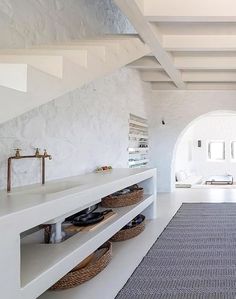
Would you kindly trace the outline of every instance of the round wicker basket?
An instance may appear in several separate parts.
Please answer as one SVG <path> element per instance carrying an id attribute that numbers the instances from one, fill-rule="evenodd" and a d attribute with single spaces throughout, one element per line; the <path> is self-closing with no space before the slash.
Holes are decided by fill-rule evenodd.
<path id="1" fill-rule="evenodd" d="M 143 188 L 139 188 L 137 187 L 133 189 L 128 193 L 121 195 L 114 195 L 112 194 L 106 197 L 102 198 L 101 204 L 103 207 L 110 208 L 114 208 L 127 206 L 135 204 L 142 200 L 143 198 L 144 191 Z"/>
<path id="2" fill-rule="evenodd" d="M 145 217 L 144 215 L 140 215 L 142 218 L 142 222 L 138 224 L 133 226 L 130 228 L 123 228 L 113 236 L 110 240 L 110 241 L 115 242 L 124 241 L 132 238 L 135 237 L 144 231 L 145 227 Z"/>
<path id="3" fill-rule="evenodd" d="M 85 267 L 77 269 L 79 268 L 77 266 L 68 273 L 57 282 L 49 289 L 51 290 L 60 290 L 72 288 L 77 286 L 89 280 L 94 277 L 104 269 L 109 263 L 112 257 L 112 246 L 111 242 L 107 242 L 101 246 L 94 254 L 95 258 L 88 264 Z"/>
<path id="4" fill-rule="evenodd" d="M 87 257 L 80 263 L 74 268 L 71 270 L 74 271 L 81 269 L 85 267 L 91 262 L 94 257 L 94 254 L 96 253 L 93 253 Z"/>

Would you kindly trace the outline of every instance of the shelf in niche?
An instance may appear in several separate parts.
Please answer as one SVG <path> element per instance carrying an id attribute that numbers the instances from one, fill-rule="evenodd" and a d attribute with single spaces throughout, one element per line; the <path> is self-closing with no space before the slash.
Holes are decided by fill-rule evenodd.
<path id="1" fill-rule="evenodd" d="M 139 147 L 135 148 L 129 148 L 129 153 L 133 153 L 144 152 L 148 151 L 150 149 L 147 147 Z"/>
<path id="2" fill-rule="evenodd" d="M 143 127 L 148 128 L 148 124 L 146 123 L 139 122 L 134 120 L 130 120 L 129 123 L 133 125 Z"/>
<path id="3" fill-rule="evenodd" d="M 130 168 L 139 168 L 140 166 L 145 167 L 149 161 L 148 158 L 149 147 L 148 146 L 149 142 L 148 135 L 148 124 L 147 119 L 131 114 L 130 113 L 129 128 L 129 146 L 128 150 L 129 154 L 129 159 L 128 164 Z M 132 161 L 134 158 L 134 156 L 136 161 Z M 147 146 L 148 147 L 143 147 L 143 146 Z"/>
<path id="4" fill-rule="evenodd" d="M 146 135 L 138 134 L 134 134 L 130 133 L 129 136 L 131 138 L 143 139 L 148 140 L 148 136 Z"/>
<path id="5" fill-rule="evenodd" d="M 129 165 L 132 166 L 142 164 L 150 162 L 149 161 L 149 159 L 141 159 L 143 160 L 129 161 Z"/>

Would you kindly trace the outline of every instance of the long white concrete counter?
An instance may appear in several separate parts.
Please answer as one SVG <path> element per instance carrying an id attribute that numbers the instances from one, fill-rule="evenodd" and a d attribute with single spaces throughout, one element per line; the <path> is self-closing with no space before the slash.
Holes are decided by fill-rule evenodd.
<path id="1" fill-rule="evenodd" d="M 108 239 L 139 213 L 143 212 L 149 219 L 156 218 L 156 169 L 116 169 L 105 173 L 94 173 L 48 182 L 45 186 L 35 185 L 13 189 L 12 193 L 8 194 L 2 191 L 0 195 L 0 230 L 1 234 L 0 259 L 0 281 L 1 293 L 4 299 L 16 299 L 20 298 L 27 299 L 36 298 L 71 269 Z M 117 209 L 117 215 L 110 221 L 91 233 L 87 233 L 82 236 L 78 234 L 64 242 L 60 244 L 30 244 L 20 246 L 20 233 L 43 223 L 51 223 L 63 220 L 65 217 L 101 201 L 101 198 L 136 183 L 144 187 L 145 195 L 143 200 L 138 204 L 128 207 Z"/>

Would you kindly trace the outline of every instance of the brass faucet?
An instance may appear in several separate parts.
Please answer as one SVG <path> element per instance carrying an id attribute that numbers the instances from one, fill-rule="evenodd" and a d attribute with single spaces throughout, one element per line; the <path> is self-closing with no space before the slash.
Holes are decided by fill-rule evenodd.
<path id="1" fill-rule="evenodd" d="M 35 150 L 35 154 L 33 155 L 28 155 L 22 156 L 20 153 L 21 149 L 17 148 L 16 150 L 15 148 L 15 155 L 8 158 L 7 178 L 7 192 L 11 192 L 11 172 L 12 172 L 11 168 L 12 160 L 15 159 L 26 159 L 33 158 L 42 159 L 42 183 L 44 186 L 45 182 L 45 160 L 47 157 L 50 161 L 52 158 L 52 156 L 48 154 L 46 149 L 45 148 L 43 154 L 40 154 L 39 148 L 36 148 Z"/>

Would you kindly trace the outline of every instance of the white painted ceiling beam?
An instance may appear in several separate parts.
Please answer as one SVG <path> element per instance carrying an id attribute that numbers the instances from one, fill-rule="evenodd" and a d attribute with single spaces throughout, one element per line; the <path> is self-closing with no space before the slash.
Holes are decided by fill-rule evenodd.
<path id="1" fill-rule="evenodd" d="M 236 90 L 236 83 L 234 82 L 230 83 L 232 82 L 227 83 L 221 82 L 216 83 L 214 82 L 200 82 L 196 83 L 187 83 L 187 90 Z"/>
<path id="2" fill-rule="evenodd" d="M 206 0 L 202 1 L 188 0 L 114 0 L 117 4 L 130 20 L 140 36 L 149 46 L 154 57 L 144 57 L 132 63 L 130 67 L 140 70 L 142 79 L 147 82 L 151 82 L 155 89 L 167 90 L 172 89 L 207 90 L 236 89 L 236 34 L 235 30 L 236 18 L 236 0 Z"/>
<path id="3" fill-rule="evenodd" d="M 236 71 L 183 71 L 182 74 L 182 78 L 184 82 L 236 82 Z M 157 71 L 152 70 L 148 71 L 142 71 L 141 73 L 141 77 L 143 81 L 150 82 L 166 82 L 171 81 L 171 80 L 166 73 L 162 71 Z"/>
<path id="4" fill-rule="evenodd" d="M 164 35 L 162 44 L 165 49 L 169 51 L 236 51 L 236 35 Z"/>
<path id="5" fill-rule="evenodd" d="M 135 61 L 128 65 L 129 68 L 140 69 L 162 69 L 162 67 L 156 59 L 157 58 L 149 56 L 145 56 Z"/>
<path id="6" fill-rule="evenodd" d="M 236 70 L 236 53 L 235 56 L 217 56 L 211 55 L 210 52 L 208 56 L 178 56 L 174 58 L 174 61 L 176 68 L 183 70 Z"/>
<path id="7" fill-rule="evenodd" d="M 150 48 L 153 54 L 176 85 L 178 88 L 183 89 L 185 88 L 185 83 L 182 81 L 181 74 L 174 66 L 172 56 L 168 52 L 163 49 L 162 44 L 162 36 L 153 25 L 148 22 L 145 19 L 139 7 L 141 7 L 133 0 L 115 0 L 115 2 L 118 6 L 128 18 L 141 37 Z"/>
<path id="8" fill-rule="evenodd" d="M 206 0 L 202 1 L 190 0 L 144 0 L 143 9 L 144 14 L 147 20 L 152 21 L 163 21 L 174 22 L 178 21 L 197 22 L 230 22 L 228 21 L 235 22 L 236 20 L 236 0 Z"/>
<path id="9" fill-rule="evenodd" d="M 216 83 L 212 82 L 198 82 L 194 83 L 187 83 L 186 86 L 186 90 L 236 90 L 236 84 L 235 82 L 231 83 L 224 83 L 220 82 Z M 176 90 L 178 89 L 174 86 L 172 82 L 154 82 L 152 83 L 151 84 L 152 90 L 154 91 L 167 90 L 165 91 L 172 90 Z"/>
<path id="10" fill-rule="evenodd" d="M 182 77 L 185 82 L 236 82 L 236 71 L 183 71 L 182 73 Z"/>
<path id="11" fill-rule="evenodd" d="M 135 0 L 136 3 L 142 13 L 144 14 L 144 12 L 145 0 Z"/>

